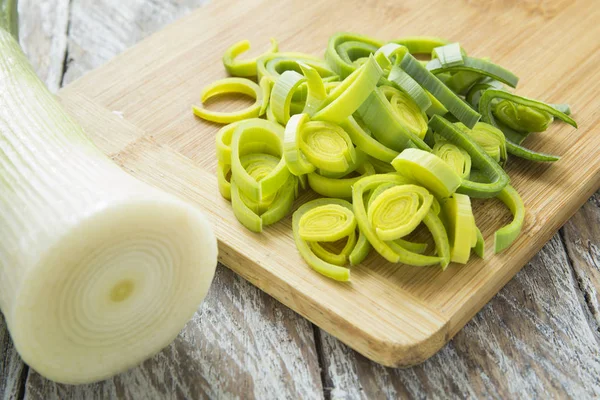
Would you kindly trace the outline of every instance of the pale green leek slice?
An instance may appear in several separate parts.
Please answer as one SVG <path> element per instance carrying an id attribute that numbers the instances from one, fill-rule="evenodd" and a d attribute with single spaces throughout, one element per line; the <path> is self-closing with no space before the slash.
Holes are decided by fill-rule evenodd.
<path id="1" fill-rule="evenodd" d="M 306 78 L 302 75 L 294 71 L 285 71 L 277 78 L 271 91 L 270 104 L 271 111 L 276 120 L 281 124 L 285 126 L 291 117 L 291 105 L 293 95 L 300 85 L 306 81 Z"/>
<path id="2" fill-rule="evenodd" d="M 351 266 L 357 265 L 363 262 L 368 255 L 371 249 L 371 246 L 365 235 L 360 231 L 357 242 L 354 248 L 350 254 L 348 258 Z"/>
<path id="3" fill-rule="evenodd" d="M 443 203 L 442 208 L 445 218 L 447 231 L 451 249 L 451 261 L 464 264 L 468 262 L 470 256 L 471 248 L 474 246 L 473 239 L 476 235 L 476 227 L 469 196 L 458 193 L 455 193 Z"/>
<path id="4" fill-rule="evenodd" d="M 219 190 L 221 195 L 227 200 L 231 200 L 231 189 L 230 180 L 231 170 L 231 166 L 220 161 L 218 161 L 217 166 L 217 181 Z"/>
<path id="5" fill-rule="evenodd" d="M 391 187 L 378 194 L 376 198 L 369 204 L 367 215 L 369 221 L 375 230 L 378 237 L 384 241 L 389 241 L 399 239 L 413 232 L 422 221 L 429 210 L 433 201 L 433 197 L 426 188 L 410 184 L 405 185 L 399 185 Z"/>
<path id="6" fill-rule="evenodd" d="M 284 157 L 288 168 L 291 173 L 297 176 L 301 176 L 313 172 L 316 168 L 313 164 L 309 162 L 301 151 L 299 146 L 302 139 L 303 126 L 310 120 L 308 114 L 297 114 L 291 117 L 285 129 L 284 142 Z"/>
<path id="7" fill-rule="evenodd" d="M 214 96 L 226 94 L 243 94 L 255 99 L 255 103 L 247 108 L 238 111 L 230 112 L 225 112 L 211 111 L 199 106 L 193 106 L 193 111 L 195 115 L 206 120 L 219 123 L 229 123 L 246 119 L 259 117 L 263 102 L 263 92 L 259 85 L 249 79 L 243 78 L 225 78 L 214 82 L 204 88 L 201 94 L 201 102 L 204 103 Z"/>
<path id="8" fill-rule="evenodd" d="M 302 124 L 299 140 L 299 147 L 306 160 L 319 169 L 335 173 L 346 173 L 357 160 L 357 155 L 353 144 L 347 133 L 339 126 L 328 122 L 320 121 L 310 121 Z"/>
<path id="9" fill-rule="evenodd" d="M 513 215 L 513 221 L 509 224 L 501 228 L 495 232 L 494 243 L 495 253 L 499 253 L 509 247 L 519 236 L 525 219 L 525 207 L 523 202 L 517 191 L 512 186 L 508 185 L 503 191 L 499 193 L 497 197 L 508 207 Z"/>
<path id="10" fill-rule="evenodd" d="M 514 130 L 521 133 L 538 132 L 542 132 L 546 130 L 553 121 L 553 116 L 546 112 L 529 106 L 515 103 L 509 100 L 503 100 L 492 106 L 494 116 L 505 125 Z"/>
<path id="11" fill-rule="evenodd" d="M 340 125 L 347 133 L 355 145 L 363 152 L 376 159 L 389 163 L 400 153 L 384 145 L 371 136 L 370 132 L 367 132 L 360 122 L 360 117 L 357 118 L 352 116 L 340 124 Z"/>
<path id="12" fill-rule="evenodd" d="M 257 75 L 259 80 L 266 76 L 276 80 L 284 71 L 293 71 L 301 73 L 300 63 L 308 65 L 316 70 L 322 78 L 326 81 L 338 80 L 338 76 L 327 64 L 323 59 L 308 54 L 293 52 L 283 52 L 279 53 L 268 54 L 258 58 L 257 63 Z"/>
<path id="13" fill-rule="evenodd" d="M 359 59 L 368 57 L 379 49 L 383 44 L 382 42 L 362 35 L 350 33 L 337 33 L 330 37 L 325 55 L 325 59 L 331 68 L 343 79 L 344 79 L 353 73 L 357 67 L 353 62 Z"/>
<path id="14" fill-rule="evenodd" d="M 288 178 L 289 172 L 283 154 L 283 141 L 284 129 L 279 125 L 266 120 L 256 119 L 250 119 L 239 124 L 233 134 L 231 145 L 231 155 L 232 179 L 250 200 L 257 201 L 278 191 Z M 259 181 L 253 178 L 244 167 L 241 161 L 241 157 L 253 153 L 262 153 L 277 157 L 280 159 L 276 167 Z"/>
<path id="15" fill-rule="evenodd" d="M 251 58 L 253 59 L 241 60 L 237 59 L 239 55 L 249 50 L 250 48 L 250 41 L 246 40 L 242 40 L 228 48 L 225 52 L 222 61 L 227 72 L 231 75 L 241 77 L 251 77 L 257 75 L 257 59 L 260 57 Z M 274 38 L 270 38 L 271 43 L 270 47 L 265 54 L 277 53 L 278 49 L 278 43 Z"/>
<path id="16" fill-rule="evenodd" d="M 290 175 L 284 185 L 280 189 L 266 211 L 261 215 L 261 219 L 264 226 L 271 225 L 286 217 L 290 212 L 292 208 L 296 195 L 295 191 L 298 185 L 297 177 Z"/>
<path id="17" fill-rule="evenodd" d="M 366 126 L 377 140 L 384 145 L 397 151 L 412 147 L 416 147 L 426 150 L 430 150 L 429 146 L 422 140 L 427 132 L 427 116 L 407 94 L 389 86 L 382 86 L 374 89 L 370 95 L 358 109 L 357 113 Z"/>
<path id="18" fill-rule="evenodd" d="M 403 70 L 397 66 L 393 66 L 388 76 L 388 80 L 396 87 L 408 95 L 422 111 L 426 111 L 432 106 L 432 102 L 428 94 L 412 77 Z"/>
<path id="19" fill-rule="evenodd" d="M 238 121 L 227 125 L 223 127 L 217 132 L 216 139 L 216 148 L 217 160 L 222 163 L 230 165 L 231 163 L 231 143 L 232 137 L 234 132 L 237 127 L 242 121 Z"/>
<path id="20" fill-rule="evenodd" d="M 243 200 L 240 192 L 235 182 L 232 179 L 230 189 L 232 206 L 235 217 L 240 223 L 250 230 L 258 233 L 262 232 L 263 226 L 261 217 L 248 207 Z"/>
<path id="21" fill-rule="evenodd" d="M 473 251 L 474 251 L 476 255 L 482 259 L 485 259 L 485 242 L 482 234 L 479 228 L 477 226 L 476 228 L 476 232 L 477 238 L 475 246 L 473 247 Z"/>
<path id="22" fill-rule="evenodd" d="M 454 67 L 464 65 L 465 61 L 464 60 L 461 52 L 461 48 L 459 44 L 455 42 L 434 48 L 432 52 L 432 58 L 440 64 L 442 68 Z"/>
<path id="23" fill-rule="evenodd" d="M 304 204 L 297 209 L 293 214 L 292 220 L 294 239 L 300 254 L 311 268 L 323 275 L 339 281 L 348 281 L 350 277 L 350 270 L 322 259 L 314 252 L 312 243 L 303 238 L 316 238 L 328 242 L 340 240 L 355 233 L 357 221 L 352 212 L 353 208 L 351 204 L 344 200 L 338 199 L 317 199 Z M 348 257 L 356 260 L 362 261 L 368 252 L 368 248 L 365 244 L 365 240 L 359 237 L 355 247 L 360 247 L 357 252 L 352 251 Z"/>
<path id="24" fill-rule="evenodd" d="M 426 68 L 433 74 L 448 73 L 446 72 L 455 73 L 465 71 L 479 74 L 504 83 L 514 88 L 518 85 L 519 78 L 511 72 L 500 66 L 483 59 L 468 57 L 463 57 L 462 64 L 450 65 L 444 66 L 440 59 L 433 59 L 428 63 Z"/>
<path id="25" fill-rule="evenodd" d="M 483 121 L 500 128 L 504 132 L 507 137 L 507 148 L 509 153 L 519 157 L 534 161 L 557 161 L 559 157 L 533 151 L 522 146 L 510 140 L 508 132 L 509 127 L 499 125 L 493 114 L 493 103 L 499 99 L 508 100 L 518 105 L 533 108 L 551 115 L 577 128 L 577 123 L 570 117 L 552 106 L 542 102 L 524 97 L 515 95 L 502 90 L 489 88 L 484 90 L 479 103 L 479 109 L 482 115 Z"/>
<path id="26" fill-rule="evenodd" d="M 391 164 L 391 162 L 382 161 L 382 160 L 370 156 L 367 158 L 369 163 L 373 166 L 374 170 L 379 174 L 392 173 L 397 171 L 394 168 Z"/>
<path id="27" fill-rule="evenodd" d="M 484 122 L 479 122 L 471 129 L 467 128 L 464 124 L 456 121 L 455 125 L 472 137 L 475 142 L 492 158 L 497 162 L 502 165 L 506 162 L 507 158 L 506 138 L 501 130 L 491 125 Z"/>
<path id="28" fill-rule="evenodd" d="M 412 184 L 413 182 L 406 178 L 396 173 L 367 176 L 361 179 L 353 187 L 353 206 L 356 219 L 361 233 L 365 235 L 367 239 L 375 250 L 387 260 L 396 263 L 401 262 L 407 264 L 417 266 L 421 266 L 437 264 L 443 262 L 443 258 L 422 255 L 407 249 L 402 246 L 402 242 L 392 241 L 384 241 L 380 239 L 375 228 L 369 221 L 368 214 L 368 210 L 366 206 L 364 197 L 366 193 L 376 189 L 378 186 L 391 184 L 400 185 Z"/>
<path id="29" fill-rule="evenodd" d="M 352 198 L 352 186 L 364 176 L 374 175 L 376 172 L 370 162 L 363 162 L 355 171 L 361 175 L 352 177 L 332 178 L 321 175 L 317 172 L 313 172 L 307 175 L 308 183 L 311 189 L 322 196 L 337 198 Z"/>
<path id="30" fill-rule="evenodd" d="M 465 150 L 471 157 L 472 166 L 483 172 L 489 180 L 489 183 L 484 183 L 463 179 L 458 190 L 458 192 L 474 197 L 486 198 L 496 196 L 510 181 L 509 177 L 499 164 L 486 153 L 477 143 L 473 138 L 464 132 L 458 127 L 445 119 L 436 115 L 430 121 L 430 126 L 434 132 L 440 135 L 449 142 L 454 144 Z"/>
<path id="31" fill-rule="evenodd" d="M 310 116 L 314 115 L 321 107 L 327 99 L 327 93 L 322 78 L 315 69 L 304 63 L 299 64 L 306 79 L 306 83 L 308 88 L 307 98 L 302 112 L 307 114 Z"/>
<path id="32" fill-rule="evenodd" d="M 329 93 L 322 109 L 313 115 L 313 120 L 320 120 L 335 123 L 341 123 L 353 114 L 370 95 L 383 73 L 383 71 L 373 57 L 371 56 L 367 62 L 355 71 Z"/>
<path id="33" fill-rule="evenodd" d="M 425 67 L 410 54 L 406 54 L 403 59 L 400 65 L 407 73 L 425 89 L 429 91 L 440 103 L 460 121 L 470 128 L 474 126 L 481 116 L 470 107 Z"/>
<path id="34" fill-rule="evenodd" d="M 423 220 L 423 222 L 430 232 L 435 242 L 437 256 L 441 259 L 440 264 L 444 271 L 449 264 L 451 259 L 451 252 L 448 234 L 443 223 L 438 214 L 440 213 L 440 206 L 435 197 L 432 207 Z M 437 205 L 437 210 L 434 210 L 434 205 Z"/>
<path id="35" fill-rule="evenodd" d="M 431 54 L 434 49 L 438 47 L 443 46 L 449 43 L 449 41 L 445 39 L 439 37 L 427 36 L 408 36 L 410 37 L 405 37 L 394 40 L 392 42 L 406 47 L 410 54 Z"/>
<path id="36" fill-rule="evenodd" d="M 471 157 L 464 149 L 446 141 L 438 141 L 433 148 L 432 153 L 434 154 L 443 160 L 463 179 L 468 179 L 471 168 Z"/>
<path id="37" fill-rule="evenodd" d="M 271 94 L 273 88 L 274 82 L 270 77 L 264 77 L 260 80 L 259 85 L 262 91 L 263 101 L 260 108 L 259 112 L 259 116 L 263 116 L 266 112 L 269 105 Z"/>
<path id="38" fill-rule="evenodd" d="M 462 179 L 449 165 L 436 155 L 419 149 L 406 149 L 397 156 L 392 162 L 392 166 L 401 174 L 406 177 L 415 181 L 420 185 L 426 188 L 441 199 L 446 198 L 453 194 L 461 184 Z"/>
<path id="39" fill-rule="evenodd" d="M 329 263 L 340 266 L 345 266 L 348 262 L 349 256 L 355 247 L 357 242 L 357 235 L 355 231 L 352 231 L 346 238 L 336 242 L 308 242 L 315 255 L 321 259 Z M 338 246 L 340 241 L 345 241 L 345 243 L 340 251 L 336 253 L 336 244 Z"/>
<path id="40" fill-rule="evenodd" d="M 334 242 L 348 236 L 356 230 L 356 220 L 352 209 L 336 204 L 328 204 L 326 205 L 313 208 L 305 212 L 300 219 L 299 224 L 299 228 L 297 233 L 302 240 L 320 242 L 318 241 L 329 242 Z"/>

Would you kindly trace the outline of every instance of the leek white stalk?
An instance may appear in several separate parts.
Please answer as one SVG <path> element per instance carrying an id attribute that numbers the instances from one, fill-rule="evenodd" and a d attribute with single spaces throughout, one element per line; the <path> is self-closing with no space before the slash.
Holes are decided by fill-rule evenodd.
<path id="1" fill-rule="evenodd" d="M 0 0 L 0 305 L 16 348 L 26 363 L 47 378 L 60 382 L 76 384 L 100 380 L 137 365 L 169 344 L 192 316 L 208 291 L 217 264 L 217 244 L 210 225 L 197 208 L 175 197 L 148 186 L 125 173 L 97 149 L 36 76 L 14 37 L 7 30 L 17 22 L 5 11 L 16 9 L 16 0 Z"/>

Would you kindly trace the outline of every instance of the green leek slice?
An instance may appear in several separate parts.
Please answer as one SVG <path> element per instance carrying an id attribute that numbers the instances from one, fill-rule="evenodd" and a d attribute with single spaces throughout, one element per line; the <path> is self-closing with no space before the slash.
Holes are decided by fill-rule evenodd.
<path id="1" fill-rule="evenodd" d="M 442 206 L 447 225 L 447 229 L 451 250 L 451 261 L 464 264 L 468 262 L 470 256 L 471 248 L 474 246 L 473 239 L 477 235 L 475 222 L 472 210 L 469 196 L 458 193 L 456 193 L 446 200 Z"/>
<path id="2" fill-rule="evenodd" d="M 341 198 L 352 198 L 352 186 L 364 176 L 374 175 L 376 172 L 370 162 L 364 162 L 355 171 L 361 174 L 355 177 L 339 178 L 338 179 L 326 177 L 316 172 L 311 173 L 307 175 L 308 183 L 312 190 L 321 195 L 326 197 Z"/>
<path id="3" fill-rule="evenodd" d="M 506 138 L 501 130 L 491 125 L 484 122 L 479 122 L 471 129 L 467 128 L 464 124 L 458 122 L 454 124 L 470 136 L 471 136 L 476 143 L 492 158 L 497 162 L 502 165 L 506 162 L 507 158 Z"/>
<path id="4" fill-rule="evenodd" d="M 341 79 L 344 79 L 353 73 L 358 68 L 353 62 L 360 58 L 369 57 L 369 55 L 376 52 L 384 43 L 362 35 L 350 33 L 337 33 L 330 37 L 325 55 L 325 59 L 331 68 L 339 75 Z"/>
<path id="5" fill-rule="evenodd" d="M 340 125 L 348 134 L 354 144 L 361 150 L 373 158 L 389 163 L 400 153 L 382 144 L 374 138 L 364 128 L 359 121 L 361 120 L 351 116 L 344 121 Z"/>
<path id="6" fill-rule="evenodd" d="M 285 71 L 277 78 L 271 91 L 270 106 L 272 114 L 278 122 L 285 126 L 291 117 L 291 105 L 293 95 L 300 85 L 306 81 L 306 78 L 302 75 L 294 71 Z"/>
<path id="7" fill-rule="evenodd" d="M 308 65 L 316 70 L 325 81 L 338 80 L 338 76 L 331 69 L 324 60 L 314 56 L 306 54 L 294 52 L 283 52 L 279 53 L 267 54 L 257 59 L 257 74 L 259 81 L 265 76 L 271 77 L 275 81 L 284 71 L 294 71 L 301 74 L 300 63 Z"/>
<path id="8" fill-rule="evenodd" d="M 483 59 L 468 57 L 464 57 L 461 64 L 446 66 L 442 65 L 441 59 L 433 59 L 428 63 L 426 68 L 433 74 L 448 73 L 454 73 L 463 71 L 475 73 L 497 80 L 515 88 L 518 82 L 519 78 L 511 72 L 500 66 Z"/>
<path id="9" fill-rule="evenodd" d="M 437 37 L 423 36 L 413 36 L 409 37 L 405 37 L 398 39 L 392 41 L 392 42 L 406 47 L 410 54 L 431 54 L 434 49 L 438 47 L 443 46 L 449 43 L 449 41 L 445 39 Z"/>
<path id="10" fill-rule="evenodd" d="M 489 180 L 489 183 L 484 183 L 463 179 L 458 190 L 459 193 L 467 194 L 472 197 L 478 197 L 483 198 L 496 196 L 508 184 L 510 180 L 507 174 L 498 163 L 487 154 L 477 143 L 472 137 L 464 133 L 461 129 L 444 118 L 436 115 L 430 121 L 430 125 L 431 129 L 448 141 L 464 149 L 471 157 L 472 166 L 483 172 Z"/>
<path id="11" fill-rule="evenodd" d="M 451 43 L 443 46 L 437 47 L 432 50 L 432 61 L 436 60 L 442 68 L 446 68 L 464 65 L 465 63 L 461 51 L 461 46 L 457 43 Z"/>
<path id="12" fill-rule="evenodd" d="M 393 65 L 388 76 L 388 80 L 396 87 L 408 95 L 422 111 L 426 111 L 431 107 L 432 103 L 430 97 L 427 93 L 412 77 L 399 67 Z"/>
<path id="13" fill-rule="evenodd" d="M 404 247 L 402 241 L 384 241 L 378 236 L 376 228 L 369 222 L 368 213 L 368 209 L 365 205 L 364 197 L 366 193 L 376 189 L 381 185 L 406 185 L 414 183 L 408 179 L 396 173 L 367 176 L 361 179 L 353 187 L 353 206 L 356 219 L 360 230 L 371 244 L 374 249 L 388 261 L 396 263 L 401 262 L 409 265 L 420 266 L 431 265 L 445 262 L 443 257 L 438 257 L 426 256 L 410 250 Z M 443 241 L 443 238 L 433 239 L 437 241 Z M 369 199 L 371 203 L 377 199 Z"/>
<path id="14" fill-rule="evenodd" d="M 354 146 L 349 136 L 340 126 L 328 122 L 318 121 L 310 121 L 303 124 L 299 143 L 299 147 L 306 159 L 317 168 L 335 173 L 337 172 L 344 173 L 348 171 L 351 165 L 355 163 L 357 156 Z"/>
<path id="15" fill-rule="evenodd" d="M 314 115 L 321 107 L 327 99 L 327 93 L 322 79 L 318 72 L 313 68 L 306 64 L 300 62 L 301 69 L 306 79 L 308 89 L 307 98 L 302 112 L 307 114 L 310 116 Z"/>
<path id="16" fill-rule="evenodd" d="M 505 125 L 514 130 L 521 133 L 538 132 L 542 132 L 546 130 L 553 121 L 553 116 L 546 112 L 535 108 L 518 104 L 508 100 L 503 100 L 492 106 L 493 113 L 496 118 Z"/>
<path id="17" fill-rule="evenodd" d="M 427 132 L 427 116 L 407 94 L 389 86 L 382 86 L 375 89 L 358 109 L 357 113 L 376 139 L 384 145 L 398 151 L 415 146 L 425 150 L 430 150 L 429 146 L 422 140 Z"/>
<path id="18" fill-rule="evenodd" d="M 402 175 L 417 182 L 424 187 L 440 198 L 446 198 L 453 194 L 461 184 L 462 179 L 449 165 L 436 155 L 419 149 L 406 149 L 395 158 L 391 164 Z"/>
<path id="19" fill-rule="evenodd" d="M 308 161 L 300 149 L 300 142 L 302 139 L 302 133 L 304 125 L 310 120 L 308 114 L 297 114 L 291 117 L 285 129 L 284 142 L 284 156 L 287 167 L 291 173 L 297 176 L 301 176 L 312 172 L 316 170 L 316 167 Z"/>
<path id="20" fill-rule="evenodd" d="M 416 81 L 427 90 L 450 112 L 460 121 L 464 123 L 467 127 L 472 128 L 481 116 L 469 106 L 453 92 L 433 74 L 410 54 L 406 54 L 401 62 L 400 66 Z"/>
<path id="21" fill-rule="evenodd" d="M 231 186 L 230 182 L 231 166 L 220 161 L 218 161 L 217 166 L 217 178 L 218 186 L 221 196 L 228 200 L 231 200 Z"/>
<path id="22" fill-rule="evenodd" d="M 493 102 L 499 99 L 508 100 L 514 103 L 522 106 L 529 107 L 545 112 L 563 121 L 576 128 L 577 124 L 572 118 L 558 110 L 552 106 L 545 103 L 512 94 L 502 90 L 487 88 L 483 93 L 479 102 L 479 109 L 482 115 L 483 121 L 499 128 L 504 132 L 507 137 L 507 149 L 509 153 L 519 157 L 534 161 L 557 161 L 559 157 L 533 151 L 521 146 L 510 140 L 507 131 L 510 127 L 499 125 L 494 116 L 492 110 Z"/>
<path id="23" fill-rule="evenodd" d="M 309 242 L 309 245 L 316 256 L 325 261 L 334 265 L 343 266 L 348 263 L 349 256 L 353 250 L 357 242 L 357 235 L 355 231 L 352 231 L 347 238 L 343 247 L 340 252 L 336 252 L 335 245 L 339 242 Z"/>
<path id="24" fill-rule="evenodd" d="M 269 105 L 271 94 L 273 88 L 274 82 L 270 77 L 264 77 L 260 80 L 259 85 L 262 91 L 263 101 L 261 107 L 259 111 L 259 116 L 263 116 L 266 112 Z"/>
<path id="25" fill-rule="evenodd" d="M 231 155 L 232 179 L 250 200 L 257 201 L 278 191 L 290 175 L 283 154 L 283 141 L 284 129 L 279 125 L 266 120 L 252 119 L 239 124 L 233 134 L 231 145 Z M 240 159 L 242 156 L 254 153 L 263 153 L 280 158 L 277 166 L 259 181 L 253 178 L 244 167 Z"/>
<path id="26" fill-rule="evenodd" d="M 368 158 L 368 162 L 372 165 L 377 174 L 381 174 L 397 172 L 391 164 L 391 162 L 383 161 L 379 159 L 369 156 Z"/>
<path id="27" fill-rule="evenodd" d="M 229 123 L 259 116 L 263 103 L 263 92 L 259 85 L 249 79 L 243 78 L 225 78 L 214 82 L 204 88 L 201 94 L 201 102 L 204 103 L 214 96 L 225 94 L 230 94 L 237 93 L 246 95 L 255 99 L 255 103 L 245 109 L 233 112 L 225 112 L 211 111 L 199 106 L 193 106 L 193 111 L 195 115 L 206 120 L 219 123 Z"/>
<path id="28" fill-rule="evenodd" d="M 520 234 L 525 218 L 525 207 L 523 202 L 517 191 L 512 186 L 508 185 L 504 190 L 499 193 L 497 197 L 508 207 L 513 215 L 513 221 L 495 232 L 494 243 L 495 253 L 499 253 L 509 247 L 516 239 Z"/>
<path id="29" fill-rule="evenodd" d="M 474 245 L 473 250 L 476 254 L 476 255 L 482 259 L 485 259 L 485 242 L 482 234 L 480 230 L 476 226 L 476 230 L 477 240 L 475 246 Z"/>
<path id="30" fill-rule="evenodd" d="M 399 239 L 413 232 L 422 221 L 429 210 L 433 201 L 433 196 L 425 188 L 411 184 L 394 186 L 383 191 L 369 204 L 367 215 L 369 221 L 375 230 L 377 235 L 381 240 L 388 241 Z"/>
<path id="31" fill-rule="evenodd" d="M 443 160 L 463 179 L 468 179 L 471 168 L 471 157 L 465 150 L 451 143 L 444 141 L 440 141 L 435 144 L 432 153 L 434 154 Z"/>
<path id="32" fill-rule="evenodd" d="M 241 77 L 251 77 L 257 75 L 257 59 L 260 57 L 244 60 L 238 60 L 237 57 L 250 49 L 250 41 L 244 40 L 233 45 L 225 51 L 222 61 L 227 72 L 231 75 Z M 268 54 L 277 53 L 278 49 L 278 42 L 273 38 L 271 38 L 271 46 L 263 55 Z"/>
<path id="33" fill-rule="evenodd" d="M 328 95 L 323 107 L 318 112 L 313 115 L 313 120 L 321 120 L 336 123 L 341 123 L 353 114 L 370 95 L 383 73 L 375 59 L 371 56 L 367 62 L 351 74 L 341 83 L 334 88 Z"/>
<path id="34" fill-rule="evenodd" d="M 315 238 L 327 242 L 333 242 L 341 239 L 345 236 L 355 235 L 356 219 L 352 212 L 353 208 L 351 204 L 344 200 L 338 199 L 317 199 L 304 204 L 293 214 L 292 220 L 294 239 L 299 252 L 310 267 L 323 275 L 339 281 L 348 281 L 350 277 L 350 269 L 322 260 L 314 251 L 314 242 L 309 242 L 304 238 Z M 349 257 L 362 261 L 368 252 L 368 247 L 364 244 L 364 240 L 359 237 L 355 249 L 360 246 L 357 252 L 351 251 Z"/>

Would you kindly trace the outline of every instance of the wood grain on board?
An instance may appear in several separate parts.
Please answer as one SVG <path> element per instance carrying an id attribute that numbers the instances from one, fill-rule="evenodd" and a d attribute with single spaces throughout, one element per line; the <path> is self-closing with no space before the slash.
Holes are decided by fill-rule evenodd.
<path id="1" fill-rule="evenodd" d="M 493 7 L 484 10 L 466 3 L 450 4 L 433 0 L 424 8 L 420 2 L 381 3 L 387 11 L 363 1 L 341 1 L 311 2 L 310 4 L 287 1 L 250 1 L 212 3 L 142 42 L 107 64 L 71 84 L 60 95 L 67 100 L 67 107 L 77 116 L 78 107 L 68 107 L 68 96 L 83 95 L 93 103 L 120 114 L 126 122 L 137 127 L 143 136 L 111 146 L 111 157 L 137 177 L 195 202 L 210 215 L 220 241 L 221 260 L 242 276 L 371 359 L 390 366 L 411 365 L 425 360 L 443 346 L 543 245 L 597 188 L 600 178 L 600 161 L 594 128 L 600 118 L 596 111 L 600 102 L 595 94 L 600 77 L 597 51 L 600 26 L 595 21 L 600 15 L 592 0 L 577 2 L 577 8 L 568 4 L 551 16 L 515 6 L 508 9 Z M 560 123 L 544 135 L 544 140 L 530 140 L 537 150 L 562 154 L 563 158 L 553 166 L 522 161 L 511 162 L 512 183 L 521 193 L 528 210 L 522 237 L 507 251 L 484 261 L 475 259 L 466 266 L 453 265 L 445 273 L 436 268 L 417 268 L 390 264 L 373 253 L 364 264 L 353 269 L 352 283 L 339 284 L 310 271 L 297 253 L 291 236 L 290 217 L 258 234 L 250 233 L 235 220 L 229 204 L 218 195 L 215 173 L 214 135 L 218 126 L 195 119 L 189 111 L 203 85 L 226 75 L 219 58 L 229 43 L 247 37 L 257 45 L 264 45 L 271 36 L 279 38 L 282 49 L 322 54 L 328 37 L 339 28 L 325 20 L 344 21 L 345 28 L 382 38 L 393 38 L 404 34 L 432 34 L 459 40 L 475 56 L 487 55 L 521 75 L 520 93 L 549 101 L 576 103 L 574 115 L 580 125 L 579 131 Z M 476 217 L 490 245 L 493 231 L 507 219 L 507 214 L 495 202 L 477 202 Z M 115 135 L 88 115 L 79 119 L 92 137 L 106 140 Z M 402 24 L 391 23 L 403 14 Z M 588 84 L 580 84 L 584 75 Z"/>
<path id="2" fill-rule="evenodd" d="M 261 385 L 247 383 L 263 379 L 256 369 L 280 368 L 284 365 L 297 365 L 290 373 L 305 371 L 296 380 L 285 373 L 279 378 L 293 381 L 281 392 L 290 397 L 320 398 L 317 366 L 313 353 L 319 352 L 323 370 L 325 397 L 346 398 L 442 398 L 448 396 L 506 398 L 510 397 L 533 398 L 546 394 L 580 394 L 582 399 L 598 396 L 600 392 L 598 352 L 590 341 L 590 328 L 600 344 L 600 334 L 593 322 L 598 316 L 597 302 L 589 301 L 600 292 L 600 282 L 596 276 L 600 264 L 599 237 L 594 221 L 600 221 L 600 206 L 596 194 L 565 227 L 562 235 L 570 252 L 576 273 L 572 273 L 558 236 L 459 333 L 451 343 L 425 364 L 409 369 L 387 369 L 366 359 L 323 331 L 318 336 L 315 350 L 309 327 L 293 313 L 222 267 L 202 310 L 174 344 L 141 366 L 102 383 L 75 387 L 53 384 L 30 370 L 26 388 L 27 397 L 44 398 L 147 398 L 182 397 L 186 392 L 194 397 L 253 397 L 274 398 Z M 64 20 L 55 15 L 68 12 L 68 0 L 21 1 L 21 39 L 40 76 L 59 78 L 45 79 L 49 86 L 71 81 L 83 73 L 100 65 L 147 34 L 204 2 L 203 1 L 123 2 L 115 0 L 93 1 L 72 0 L 69 32 L 64 29 Z M 22 398 L 27 370 L 16 354 L 0 320 L 0 399 Z M 229 369 L 210 366 L 225 359 L 243 360 L 247 349 L 234 343 L 241 337 L 250 337 L 264 335 L 267 341 L 255 342 L 257 352 L 271 354 L 270 360 L 278 359 L 279 367 L 270 362 L 253 367 L 245 365 Z M 492 8 L 530 12 L 533 17 L 550 18 L 552 11 L 538 5 L 552 3 L 500 1 L 468 4 L 480 13 Z M 365 4 L 383 13 L 402 12 L 393 2 L 365 0 Z M 279 329 L 257 330 L 256 324 L 275 324 L 278 319 L 280 325 L 295 326 L 298 332 L 290 335 Z M 204 316 L 220 302 L 219 311 L 225 318 L 203 324 Z M 190 337 L 201 335 L 207 343 L 196 352 Z M 69 54 L 51 49 L 69 37 Z M 235 301 L 219 301 L 220 292 L 230 290 Z M 280 351 L 280 342 L 289 343 L 302 350 Z M 539 356 L 531 351 L 541 339 L 544 351 Z M 35 27 L 36 35 L 23 35 L 26 27 Z M 570 370 L 588 371 L 580 377 L 571 375 Z M 429 26 L 414 33 L 427 34 L 433 29 Z M 113 24 L 115 12 L 126 16 L 118 17 L 121 23 Z M 540 89 L 550 92 L 552 88 L 540 84 Z M 305 388 L 315 385 L 312 395 Z M 324 44 L 316 44 L 317 55 Z M 230 382 L 241 382 L 237 390 Z M 569 327 L 576 327 L 579 332 L 573 333 Z M 522 318 L 510 318 L 513 312 Z M 240 308 L 241 303 L 253 306 Z M 353 29 L 363 31 L 358 24 Z M 161 21 L 152 20 L 152 14 Z"/>

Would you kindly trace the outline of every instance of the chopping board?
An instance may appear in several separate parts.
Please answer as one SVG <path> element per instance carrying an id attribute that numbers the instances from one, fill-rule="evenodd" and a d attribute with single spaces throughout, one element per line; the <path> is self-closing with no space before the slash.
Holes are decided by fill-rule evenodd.
<path id="1" fill-rule="evenodd" d="M 220 261 L 240 275 L 369 358 L 387 366 L 406 366 L 425 361 L 446 343 L 508 282 L 600 185 L 600 99 L 600 15 L 594 0 L 568 1 L 559 0 L 474 2 L 367 0 L 295 1 L 215 1 L 146 39 L 107 64 L 67 86 L 58 94 L 63 104 L 82 125 L 97 145 L 126 171 L 148 183 L 175 194 L 201 208 L 210 219 L 219 240 Z M 496 200 L 474 201 L 475 218 L 486 239 L 488 256 L 483 260 L 473 257 L 467 265 L 452 264 L 445 272 L 436 267 L 413 267 L 389 263 L 373 252 L 363 264 L 352 268 L 352 282 L 343 284 L 325 278 L 310 269 L 298 254 L 293 241 L 290 217 L 255 235 L 236 221 L 229 203 L 218 194 L 214 135 L 221 126 L 196 119 L 191 111 L 203 86 L 227 75 L 220 60 L 225 48 L 242 39 L 250 39 L 259 54 L 273 36 L 280 41 L 280 51 L 299 51 L 322 56 L 329 36 L 338 31 L 353 31 L 385 40 L 411 35 L 434 35 L 460 42 L 473 57 L 488 57 L 516 73 L 521 78 L 517 93 L 552 103 L 566 102 L 572 106 L 579 130 L 557 122 L 547 132 L 532 135 L 526 144 L 536 150 L 563 155 L 554 165 L 511 159 L 507 169 L 528 210 L 522 234 L 512 247 L 499 255 L 492 255 L 493 231 L 511 220 L 508 211 Z M 241 107 L 239 99 L 224 100 L 210 106 L 227 111 Z"/>

